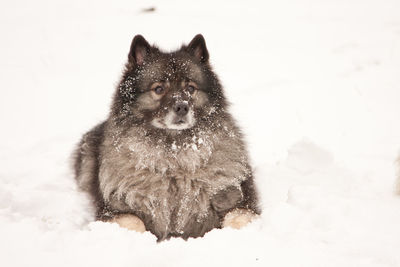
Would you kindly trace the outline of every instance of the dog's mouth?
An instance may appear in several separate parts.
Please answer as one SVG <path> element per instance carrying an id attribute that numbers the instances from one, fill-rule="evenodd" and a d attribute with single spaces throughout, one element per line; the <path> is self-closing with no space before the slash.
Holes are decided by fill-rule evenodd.
<path id="1" fill-rule="evenodd" d="M 196 121 L 194 115 L 193 111 L 189 111 L 186 115 L 182 116 L 176 115 L 174 112 L 170 111 L 162 118 L 156 118 L 151 121 L 151 125 L 154 127 L 162 129 L 182 130 L 192 128 L 195 124 Z"/>
<path id="2" fill-rule="evenodd" d="M 187 123 L 185 122 L 187 121 L 182 118 L 177 118 L 174 122 L 174 124 L 181 125 Z"/>

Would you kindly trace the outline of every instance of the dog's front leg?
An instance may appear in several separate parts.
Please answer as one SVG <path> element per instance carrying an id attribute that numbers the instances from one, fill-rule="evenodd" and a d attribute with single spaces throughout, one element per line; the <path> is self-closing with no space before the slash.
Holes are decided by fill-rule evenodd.
<path id="1" fill-rule="evenodd" d="M 120 214 L 107 221 L 113 223 L 117 223 L 119 226 L 124 228 L 142 233 L 146 231 L 146 228 L 142 220 L 136 216 L 131 214 Z"/>
<path id="2" fill-rule="evenodd" d="M 222 223 L 222 227 L 230 227 L 235 229 L 239 229 L 245 226 L 259 216 L 252 211 L 247 209 L 234 209 L 226 214 Z"/>
<path id="3" fill-rule="evenodd" d="M 243 194 L 240 188 L 233 186 L 231 186 L 215 194 L 211 200 L 211 203 L 214 209 L 218 212 L 226 213 L 222 222 L 222 227 L 229 227 L 233 228 L 238 229 L 250 223 L 253 219 L 257 217 L 257 214 L 252 211 L 248 209 L 239 208 L 233 209 L 233 208 L 237 207 L 239 203 L 243 200 Z M 228 212 L 228 210 L 232 210 Z"/>

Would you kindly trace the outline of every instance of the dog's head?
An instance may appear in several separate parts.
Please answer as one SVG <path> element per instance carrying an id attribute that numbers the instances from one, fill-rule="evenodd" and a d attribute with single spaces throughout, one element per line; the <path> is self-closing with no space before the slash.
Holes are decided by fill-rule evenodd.
<path id="1" fill-rule="evenodd" d="M 162 52 L 156 47 L 151 45 L 140 35 L 135 36 L 132 42 L 124 75 L 115 97 L 113 108 L 113 112 L 119 120 L 128 123 L 140 124 L 148 128 L 180 131 L 190 129 L 199 125 L 204 121 L 208 121 L 226 106 L 225 100 L 219 83 L 209 64 L 209 56 L 203 36 L 199 34 L 187 45 L 182 46 L 179 50 L 169 53 Z"/>

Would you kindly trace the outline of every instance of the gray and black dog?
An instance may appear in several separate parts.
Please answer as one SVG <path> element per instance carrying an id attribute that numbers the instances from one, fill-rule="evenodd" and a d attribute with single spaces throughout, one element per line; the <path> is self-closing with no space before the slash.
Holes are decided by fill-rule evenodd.
<path id="1" fill-rule="evenodd" d="M 84 135 L 74 155 L 74 168 L 79 188 L 89 193 L 93 198 L 97 211 L 97 219 L 119 223 L 121 226 L 138 231 L 149 231 L 158 237 L 159 241 L 173 237 L 199 237 L 214 228 L 229 226 L 238 228 L 246 224 L 260 213 L 255 187 L 246 149 L 241 133 L 227 109 L 227 103 L 220 83 L 209 63 L 209 56 L 203 36 L 199 34 L 187 45 L 174 52 L 166 53 L 151 45 L 140 35 L 135 36 L 132 42 L 126 66 L 122 78 L 114 96 L 110 114 L 106 120 Z"/>

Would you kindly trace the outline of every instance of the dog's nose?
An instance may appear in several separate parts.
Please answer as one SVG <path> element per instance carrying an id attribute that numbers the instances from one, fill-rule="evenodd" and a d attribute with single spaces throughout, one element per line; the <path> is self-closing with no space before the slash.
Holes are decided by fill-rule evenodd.
<path id="1" fill-rule="evenodd" d="M 189 105 L 187 103 L 181 102 L 179 103 L 178 103 L 174 106 L 174 110 L 176 114 L 180 116 L 184 116 L 188 113 L 189 109 Z"/>

